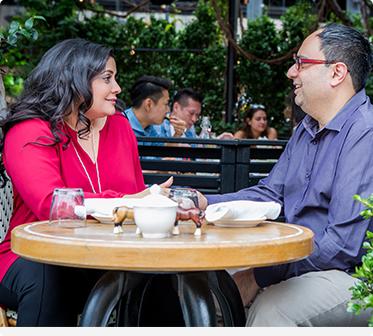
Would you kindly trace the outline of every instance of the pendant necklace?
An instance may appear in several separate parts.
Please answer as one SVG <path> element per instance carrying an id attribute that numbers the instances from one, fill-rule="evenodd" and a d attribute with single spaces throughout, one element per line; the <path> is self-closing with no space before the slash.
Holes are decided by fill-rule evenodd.
<path id="1" fill-rule="evenodd" d="M 93 184 L 90 176 L 78 152 L 76 147 L 72 141 L 71 142 L 71 143 L 74 149 L 80 163 L 84 171 L 92 189 L 93 193 L 97 194 L 96 190 Z M 97 177 L 98 190 L 100 194 L 102 191 L 100 179 L 100 176 L 98 164 L 98 156 L 96 159 L 96 155 L 94 145 L 94 134 L 92 131 L 92 139 L 91 144 L 92 142 L 92 147 L 93 155 L 96 160 L 95 161 L 95 165 Z"/>

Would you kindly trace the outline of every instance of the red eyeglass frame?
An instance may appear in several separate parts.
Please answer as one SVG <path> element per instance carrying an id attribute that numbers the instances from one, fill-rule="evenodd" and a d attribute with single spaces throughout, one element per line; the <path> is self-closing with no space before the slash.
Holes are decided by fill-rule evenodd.
<path id="1" fill-rule="evenodd" d="M 293 57 L 294 60 L 296 65 L 296 69 L 299 71 L 301 67 L 302 64 L 334 64 L 338 62 L 336 61 L 329 61 L 325 60 L 311 59 L 304 58 L 297 56 L 294 52 Z"/>

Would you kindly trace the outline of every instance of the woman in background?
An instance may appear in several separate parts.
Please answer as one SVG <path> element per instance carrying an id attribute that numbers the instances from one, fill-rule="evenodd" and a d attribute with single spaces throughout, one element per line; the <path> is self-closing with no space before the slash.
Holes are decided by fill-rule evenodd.
<path id="1" fill-rule="evenodd" d="M 234 135 L 235 138 L 240 139 L 262 139 L 277 140 L 277 131 L 273 128 L 268 126 L 267 114 L 265 110 L 263 105 L 251 105 L 250 109 L 246 113 L 244 117 L 244 124 L 242 128 L 237 131 Z"/>

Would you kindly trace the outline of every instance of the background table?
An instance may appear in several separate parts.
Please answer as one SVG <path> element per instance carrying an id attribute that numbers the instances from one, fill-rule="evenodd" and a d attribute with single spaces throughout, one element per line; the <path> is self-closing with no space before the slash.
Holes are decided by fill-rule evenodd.
<path id="1" fill-rule="evenodd" d="M 217 298 L 223 313 L 224 324 L 229 325 L 244 325 L 244 312 L 238 291 L 230 277 L 224 270 L 232 268 L 265 266 L 294 261 L 304 258 L 312 252 L 313 232 L 307 228 L 291 224 L 265 221 L 253 228 L 223 228 L 212 225 L 204 226 L 202 237 L 193 236 L 194 225 L 188 223 L 180 225 L 181 235 L 160 239 L 146 239 L 136 235 L 134 225 L 124 225 L 124 234 L 114 235 L 112 225 L 89 222 L 87 227 L 74 229 L 54 227 L 45 222 L 38 222 L 19 226 L 12 231 L 12 250 L 22 257 L 40 262 L 76 267 L 82 267 L 112 270 L 121 270 L 127 272 L 109 272 L 101 280 L 91 294 L 82 317 L 82 325 L 104 325 L 107 321 L 106 311 L 112 309 L 123 297 L 136 292 L 139 296 L 133 297 L 126 304 L 138 305 L 142 291 L 137 289 L 145 288 L 148 274 L 169 272 L 177 277 L 181 308 L 187 325 L 216 325 L 215 310 L 211 290 Z M 130 325 L 138 323 L 127 316 L 123 324 Z"/>

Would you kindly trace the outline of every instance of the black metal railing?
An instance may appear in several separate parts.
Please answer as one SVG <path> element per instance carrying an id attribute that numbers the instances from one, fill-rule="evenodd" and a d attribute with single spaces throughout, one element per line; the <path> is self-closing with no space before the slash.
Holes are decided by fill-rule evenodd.
<path id="1" fill-rule="evenodd" d="M 164 182 L 169 176 L 174 176 L 174 185 L 195 188 L 206 194 L 233 192 L 255 184 L 269 173 L 277 161 L 287 144 L 287 140 L 226 140 L 204 139 L 138 137 L 139 147 L 139 153 L 145 181 L 149 185 Z"/>

